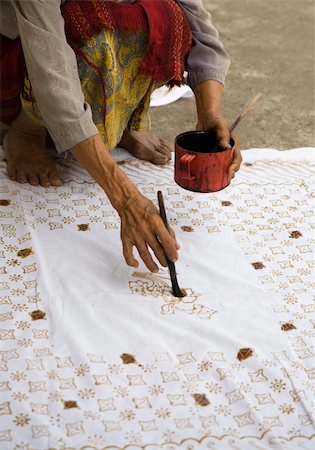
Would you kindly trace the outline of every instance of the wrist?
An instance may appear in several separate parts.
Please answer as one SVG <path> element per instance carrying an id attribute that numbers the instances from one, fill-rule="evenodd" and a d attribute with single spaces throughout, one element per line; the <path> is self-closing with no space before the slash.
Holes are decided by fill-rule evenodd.
<path id="1" fill-rule="evenodd" d="M 223 86 L 220 82 L 213 80 L 208 80 L 197 85 L 195 91 L 195 95 L 198 119 L 201 120 L 205 117 L 221 118 L 221 105 L 223 94 Z"/>
<path id="2" fill-rule="evenodd" d="M 105 192 L 109 199 L 112 205 L 118 213 L 130 199 L 140 194 L 135 185 L 131 182 L 112 157 L 99 135 L 97 135 L 84 141 L 71 149 L 71 152 L 80 163 L 90 174 Z"/>

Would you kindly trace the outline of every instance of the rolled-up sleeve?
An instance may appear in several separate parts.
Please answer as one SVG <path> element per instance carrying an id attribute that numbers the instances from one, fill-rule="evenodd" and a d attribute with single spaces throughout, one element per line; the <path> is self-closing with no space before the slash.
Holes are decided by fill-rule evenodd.
<path id="1" fill-rule="evenodd" d="M 61 0 L 11 0 L 15 13 L 29 77 L 38 107 L 48 130 L 55 143 L 57 151 L 61 153 L 67 150 L 86 139 L 99 133 L 92 119 L 91 108 L 84 100 L 78 73 L 76 57 L 72 49 L 67 42 L 64 29 L 64 23 L 60 8 Z"/>
<path id="2" fill-rule="evenodd" d="M 177 0 L 180 5 L 186 14 L 192 31 L 194 46 L 189 55 L 187 60 L 188 82 L 193 89 L 200 83 L 209 79 L 216 80 L 224 84 L 226 75 L 230 65 L 230 58 L 222 43 L 219 38 L 218 32 L 213 26 L 210 14 L 206 11 L 201 0 Z"/>

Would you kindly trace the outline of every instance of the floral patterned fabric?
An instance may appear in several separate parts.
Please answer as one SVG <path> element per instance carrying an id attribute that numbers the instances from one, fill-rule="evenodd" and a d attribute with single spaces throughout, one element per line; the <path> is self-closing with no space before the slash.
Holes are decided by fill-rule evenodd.
<path id="1" fill-rule="evenodd" d="M 61 160 L 65 183 L 61 188 L 43 188 L 17 184 L 6 179 L 4 161 L 0 163 L 0 441 L 3 450 L 59 449 L 204 450 L 250 450 L 254 449 L 311 450 L 314 446 L 314 281 L 312 277 L 314 236 L 313 183 L 314 149 L 301 149 L 284 152 L 258 148 L 244 152 L 244 163 L 237 177 L 229 187 L 215 194 L 198 194 L 183 190 L 173 182 L 173 164 L 161 168 L 131 158 L 125 151 L 114 154 L 128 175 L 145 195 L 156 201 L 157 189 L 163 190 L 168 217 L 182 246 L 177 268 L 179 283 L 188 295 L 182 300 L 172 297 L 167 270 L 151 275 L 142 264 L 136 271 L 126 266 L 122 257 L 118 217 L 100 188 L 73 161 Z"/>

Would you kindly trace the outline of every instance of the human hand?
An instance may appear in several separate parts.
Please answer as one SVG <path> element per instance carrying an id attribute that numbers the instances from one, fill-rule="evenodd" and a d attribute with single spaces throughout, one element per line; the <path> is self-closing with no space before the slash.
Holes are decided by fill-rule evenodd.
<path id="1" fill-rule="evenodd" d="M 176 240 L 175 235 L 172 229 L 167 229 L 157 209 L 151 201 L 138 192 L 128 200 L 126 204 L 118 210 L 121 220 L 121 237 L 123 248 L 123 252 L 127 265 L 137 268 L 139 264 L 133 254 L 133 247 L 136 247 L 142 260 L 151 272 L 158 272 L 158 266 L 154 261 L 149 251 L 150 247 L 153 251 L 155 256 L 162 266 L 167 267 L 167 258 L 174 263 L 178 258 L 178 251 L 180 247 Z"/>
<path id="2" fill-rule="evenodd" d="M 223 150 L 226 149 L 231 148 L 230 141 L 231 136 L 235 143 L 234 150 L 233 159 L 232 163 L 229 168 L 229 178 L 232 179 L 235 177 L 235 173 L 239 170 L 241 165 L 242 159 L 240 148 L 240 142 L 236 134 L 230 134 L 230 129 L 228 124 L 225 119 L 220 116 L 214 116 L 208 115 L 199 119 L 196 127 L 197 131 L 208 131 L 213 132 L 216 137 L 216 141 L 219 148 Z"/>

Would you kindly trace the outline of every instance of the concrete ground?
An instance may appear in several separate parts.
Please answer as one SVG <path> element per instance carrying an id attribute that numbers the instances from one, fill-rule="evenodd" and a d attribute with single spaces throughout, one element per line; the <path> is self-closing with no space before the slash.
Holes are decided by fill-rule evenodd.
<path id="1" fill-rule="evenodd" d="M 232 63 L 226 82 L 224 101 L 222 111 L 227 120 L 231 123 L 237 116 L 247 101 L 260 91 L 264 94 L 255 107 L 238 127 L 238 132 L 243 149 L 254 147 L 270 147 L 280 149 L 287 149 L 306 146 L 315 147 L 315 0 L 203 0 L 205 6 L 208 10 L 226 48 L 231 55 Z M 152 123 L 154 132 L 169 142 L 173 143 L 175 135 L 194 128 L 196 121 L 194 99 L 182 99 L 174 104 L 152 110 Z"/>

